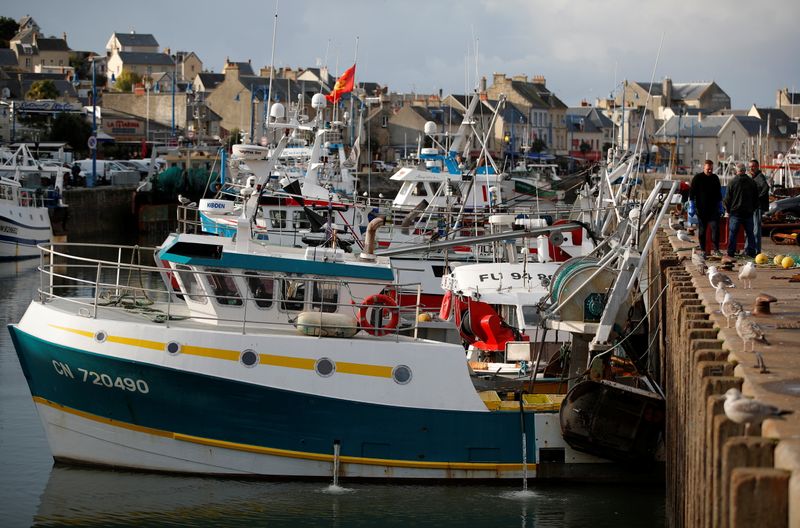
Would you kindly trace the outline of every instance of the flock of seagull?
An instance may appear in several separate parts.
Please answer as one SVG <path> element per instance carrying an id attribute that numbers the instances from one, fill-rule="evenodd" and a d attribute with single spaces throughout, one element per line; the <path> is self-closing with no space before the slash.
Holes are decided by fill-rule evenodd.
<path id="1" fill-rule="evenodd" d="M 675 232 L 678 240 L 692 244 L 692 263 L 696 266 L 699 273 L 706 275 L 710 285 L 715 291 L 715 299 L 719 305 L 720 311 L 725 318 L 729 329 L 732 318 L 736 318 L 735 326 L 737 334 L 742 340 L 745 353 L 750 343 L 750 351 L 756 355 L 757 366 L 762 374 L 768 372 L 761 352 L 755 350 L 755 341 L 770 346 L 763 330 L 758 323 L 751 318 L 752 314 L 744 309 L 741 303 L 735 300 L 729 291 L 736 287 L 732 278 L 719 270 L 716 266 L 707 266 L 704 256 L 695 252 L 696 240 L 686 231 L 682 220 L 674 222 L 671 217 L 668 224 Z M 784 410 L 745 396 L 737 389 L 731 388 L 725 394 L 724 411 L 729 420 L 739 424 L 745 424 L 747 435 L 751 425 L 760 424 L 765 418 L 780 418 L 794 411 Z M 754 262 L 748 262 L 740 268 L 738 276 L 743 289 L 752 289 L 752 281 L 756 278 L 756 268 Z"/>

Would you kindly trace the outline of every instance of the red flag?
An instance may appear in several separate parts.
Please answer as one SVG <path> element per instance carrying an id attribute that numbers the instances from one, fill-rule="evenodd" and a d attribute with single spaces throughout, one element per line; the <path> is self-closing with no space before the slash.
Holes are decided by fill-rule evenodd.
<path id="1" fill-rule="evenodd" d="M 354 85 L 354 77 L 356 65 L 354 65 L 343 73 L 337 80 L 331 93 L 325 96 L 328 102 L 334 104 L 340 100 L 342 94 L 352 92 Z"/>

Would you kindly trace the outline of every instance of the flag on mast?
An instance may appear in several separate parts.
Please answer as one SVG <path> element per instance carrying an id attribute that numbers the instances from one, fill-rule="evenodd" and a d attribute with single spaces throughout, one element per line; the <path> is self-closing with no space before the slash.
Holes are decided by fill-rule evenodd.
<path id="1" fill-rule="evenodd" d="M 337 103 L 340 99 L 342 94 L 352 92 L 354 85 L 354 77 L 356 65 L 355 64 L 347 70 L 339 77 L 334 86 L 333 90 L 329 94 L 325 96 L 328 101 L 333 104 Z"/>

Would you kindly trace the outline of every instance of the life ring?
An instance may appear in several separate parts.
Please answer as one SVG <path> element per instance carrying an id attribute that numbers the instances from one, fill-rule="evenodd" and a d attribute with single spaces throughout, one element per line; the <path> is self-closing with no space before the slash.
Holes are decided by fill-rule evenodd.
<path id="1" fill-rule="evenodd" d="M 397 327 L 399 320 L 399 311 L 397 308 L 397 304 L 393 298 L 387 295 L 381 294 L 375 294 L 366 298 L 359 309 L 358 314 L 359 326 L 370 334 L 376 336 L 384 336 Z M 385 325 L 381 324 L 377 327 L 372 325 L 367 316 L 368 309 L 373 306 L 377 309 L 388 308 L 390 313 L 389 321 Z"/>
<path id="2" fill-rule="evenodd" d="M 441 305 L 439 314 L 439 318 L 444 321 L 448 321 L 450 319 L 452 308 L 452 297 L 453 295 L 451 290 L 447 290 L 443 298 Z"/>

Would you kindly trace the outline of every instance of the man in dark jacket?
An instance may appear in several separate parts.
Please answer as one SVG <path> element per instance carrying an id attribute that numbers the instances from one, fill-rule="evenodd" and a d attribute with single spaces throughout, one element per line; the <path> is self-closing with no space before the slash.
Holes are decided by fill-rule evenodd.
<path id="1" fill-rule="evenodd" d="M 725 198 L 723 202 L 729 215 L 729 237 L 727 253 L 729 257 L 734 257 L 736 249 L 736 239 L 740 226 L 744 228 L 746 237 L 746 243 L 745 252 L 747 256 L 752 257 L 756 255 L 754 231 L 753 226 L 753 215 L 758 206 L 758 190 L 755 182 L 747 175 L 744 163 L 737 163 L 737 174 L 729 184 Z"/>
<path id="2" fill-rule="evenodd" d="M 760 170 L 758 160 L 752 158 L 749 163 L 749 173 L 756 185 L 758 190 L 758 208 L 754 214 L 754 228 L 756 248 L 757 253 L 761 253 L 762 229 L 762 215 L 768 211 L 769 205 L 769 185 L 765 176 Z"/>
<path id="3" fill-rule="evenodd" d="M 714 163 L 710 160 L 705 160 L 703 172 L 695 175 L 692 180 L 689 196 L 695 205 L 698 219 L 698 238 L 700 247 L 704 257 L 707 256 L 706 242 L 707 238 L 707 230 L 711 229 L 711 238 L 715 252 L 719 255 L 719 226 L 720 210 L 719 205 L 722 198 L 720 180 L 713 170 Z"/>

